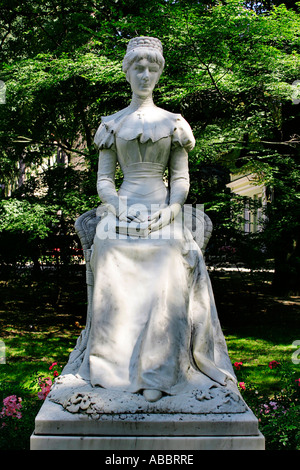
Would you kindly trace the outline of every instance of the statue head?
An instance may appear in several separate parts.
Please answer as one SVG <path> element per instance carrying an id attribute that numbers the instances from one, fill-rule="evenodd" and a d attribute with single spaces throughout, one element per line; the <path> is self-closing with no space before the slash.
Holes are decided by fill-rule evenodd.
<path id="1" fill-rule="evenodd" d="M 123 61 L 123 70 L 126 74 L 126 79 L 130 82 L 128 71 L 135 62 L 139 62 L 145 59 L 150 62 L 158 65 L 159 69 L 157 76 L 157 82 L 163 70 L 165 62 L 163 55 L 163 49 L 161 41 L 159 39 L 151 37 L 138 37 L 130 40 L 127 47 L 127 51 Z"/>

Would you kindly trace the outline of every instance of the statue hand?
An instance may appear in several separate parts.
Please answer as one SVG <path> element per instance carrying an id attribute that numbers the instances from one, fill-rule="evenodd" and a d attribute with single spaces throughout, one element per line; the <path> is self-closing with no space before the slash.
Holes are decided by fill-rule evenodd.
<path id="1" fill-rule="evenodd" d="M 139 211 L 133 208 L 129 208 L 125 207 L 120 211 L 118 215 L 119 220 L 121 220 L 129 223 L 133 221 L 136 222 L 144 222 L 145 220 L 143 216 L 141 215 Z"/>
<path id="2" fill-rule="evenodd" d="M 152 215 L 150 216 L 149 223 L 149 231 L 152 232 L 158 230 L 171 223 L 178 214 L 181 208 L 181 205 L 177 203 L 170 205 L 165 208 L 159 210 Z"/>
<path id="3" fill-rule="evenodd" d="M 129 223 L 133 221 L 138 222 L 143 222 L 146 220 L 145 219 L 139 211 L 133 207 L 128 207 L 126 203 L 125 203 L 120 199 L 118 197 L 117 203 L 113 204 L 106 204 L 107 207 L 109 211 L 113 213 L 119 220 L 124 221 Z"/>

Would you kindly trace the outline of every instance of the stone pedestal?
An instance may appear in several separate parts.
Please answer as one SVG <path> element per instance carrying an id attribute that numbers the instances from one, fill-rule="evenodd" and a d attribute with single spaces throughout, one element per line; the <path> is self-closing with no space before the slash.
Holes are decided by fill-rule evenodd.
<path id="1" fill-rule="evenodd" d="M 121 414 L 103 414 L 99 418 L 94 419 L 85 414 L 73 414 L 67 411 L 58 404 L 46 399 L 41 408 L 36 418 L 34 432 L 31 437 L 31 450 L 74 450 L 137 451 L 142 450 L 165 451 L 230 450 L 264 450 L 264 438 L 258 429 L 257 419 L 249 409 L 242 413 L 218 413 L 200 414 L 178 413 L 173 414 L 147 413 Z"/>

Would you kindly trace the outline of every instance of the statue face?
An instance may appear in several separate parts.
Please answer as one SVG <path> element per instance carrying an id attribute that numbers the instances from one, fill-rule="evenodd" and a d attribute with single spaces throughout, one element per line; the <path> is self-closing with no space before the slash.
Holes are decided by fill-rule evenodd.
<path id="1" fill-rule="evenodd" d="M 160 76 L 160 66 L 155 62 L 151 62 L 145 58 L 141 58 L 140 60 L 133 62 L 129 69 L 127 73 L 127 79 L 131 85 L 132 91 L 137 95 L 142 97 L 146 97 L 152 94 L 154 88 Z"/>

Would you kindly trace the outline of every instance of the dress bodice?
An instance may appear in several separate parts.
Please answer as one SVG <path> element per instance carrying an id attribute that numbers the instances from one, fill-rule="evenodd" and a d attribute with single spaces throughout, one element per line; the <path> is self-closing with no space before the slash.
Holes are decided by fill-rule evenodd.
<path id="1" fill-rule="evenodd" d="M 130 203 L 143 199 L 144 204 L 159 204 L 184 203 L 189 189 L 188 160 L 188 152 L 194 147 L 195 141 L 192 131 L 189 125 L 181 115 L 168 112 L 152 104 L 145 106 L 130 106 L 111 116 L 102 117 L 102 121 L 96 133 L 94 141 L 100 152 L 97 185 L 99 195 L 102 202 L 112 204 L 115 208 L 118 203 L 118 196 L 126 196 Z M 123 184 L 117 194 L 114 185 L 115 166 L 118 161 L 124 176 Z M 168 191 L 162 177 L 168 165 L 169 172 L 170 187 Z M 109 152 L 103 151 L 109 148 Z"/>
<path id="2" fill-rule="evenodd" d="M 125 176 L 127 167 L 132 164 L 147 163 L 159 164 L 165 169 L 167 165 L 170 153 L 171 145 L 171 138 L 170 136 L 162 138 L 160 140 L 153 142 L 149 140 L 143 143 L 138 137 L 132 140 L 127 140 L 117 136 L 116 137 L 115 141 L 119 164 Z"/>

